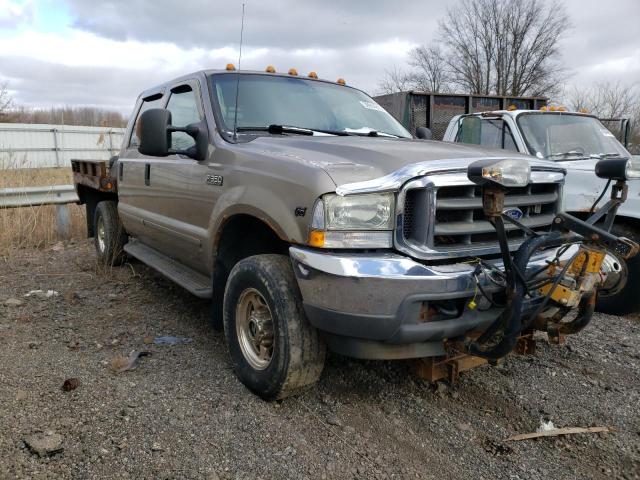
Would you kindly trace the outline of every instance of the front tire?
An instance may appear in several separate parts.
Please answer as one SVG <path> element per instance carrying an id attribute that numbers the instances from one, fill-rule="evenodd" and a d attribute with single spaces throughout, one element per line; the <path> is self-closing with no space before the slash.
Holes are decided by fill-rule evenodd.
<path id="1" fill-rule="evenodd" d="M 126 257 L 124 250 L 124 246 L 127 241 L 127 235 L 120 220 L 117 210 L 117 203 L 114 201 L 102 201 L 97 204 L 94 215 L 94 243 L 99 263 L 109 266 L 113 266 L 122 264 Z"/>
<path id="2" fill-rule="evenodd" d="M 612 296 L 603 297 L 599 297 L 597 301 L 596 310 L 600 312 L 615 315 L 623 315 L 640 312 L 640 253 L 628 260 L 618 259 L 622 264 L 626 263 L 627 271 L 627 279 L 626 284 L 621 291 Z M 611 230 L 612 235 L 625 237 L 636 242 L 640 242 L 640 236 L 637 231 L 623 224 L 614 224 Z"/>
<path id="3" fill-rule="evenodd" d="M 266 400 L 280 399 L 294 394 L 316 382 L 321 374 L 324 364 L 326 348 L 318 332 L 308 321 L 304 313 L 301 297 L 289 258 L 282 255 L 269 254 L 249 257 L 238 262 L 230 273 L 224 296 L 224 330 L 234 371 L 242 383 L 253 392 Z"/>

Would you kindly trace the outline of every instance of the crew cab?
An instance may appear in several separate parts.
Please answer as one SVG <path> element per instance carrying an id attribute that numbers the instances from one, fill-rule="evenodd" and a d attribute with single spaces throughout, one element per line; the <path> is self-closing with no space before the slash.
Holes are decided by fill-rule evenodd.
<path id="1" fill-rule="evenodd" d="M 98 260 L 109 265 L 122 263 L 126 255 L 135 257 L 199 297 L 212 299 L 212 326 L 224 330 L 233 369 L 244 385 L 265 399 L 282 398 L 315 383 L 322 371 L 327 347 L 341 354 L 370 359 L 430 359 L 430 378 L 441 378 L 443 370 L 459 372 L 463 365 L 448 369 L 451 348 L 486 362 L 505 356 L 537 328 L 557 339 L 581 329 L 590 321 L 590 306 L 597 292 L 618 282 L 619 272 L 606 248 L 617 248 L 630 257 L 638 246 L 559 212 L 565 168 L 557 163 L 503 151 L 416 139 L 365 93 L 344 83 L 319 80 L 314 72 L 304 78 L 291 69 L 288 73 L 237 71 L 230 65 L 227 69 L 196 72 L 148 89 L 138 97 L 119 156 L 110 163 L 73 160 L 74 179 L 80 200 L 87 206 L 88 234 L 94 237 Z M 617 162 L 601 170 L 603 177 L 616 179 L 617 193 L 626 190 L 625 181 L 636 174 L 635 165 Z M 618 195 L 597 212 L 610 218 L 623 200 Z M 566 314 L 578 308 L 576 321 L 562 322 Z"/>
<path id="2" fill-rule="evenodd" d="M 563 209 L 585 219 L 598 198 L 604 193 L 605 185 L 594 174 L 596 163 L 603 158 L 631 158 L 631 155 L 597 117 L 583 112 L 570 112 L 561 107 L 544 107 L 540 110 L 522 110 L 518 109 L 481 112 L 452 117 L 444 136 L 444 141 L 504 149 L 553 161 L 567 169 L 567 176 L 563 193 Z M 613 314 L 626 314 L 640 311 L 640 257 L 635 257 L 625 262 L 620 259 L 626 286 L 608 295 L 601 295 L 598 301 L 598 310 Z M 620 206 L 612 232 L 637 240 L 640 239 L 640 185 L 631 184 L 626 202 Z"/>

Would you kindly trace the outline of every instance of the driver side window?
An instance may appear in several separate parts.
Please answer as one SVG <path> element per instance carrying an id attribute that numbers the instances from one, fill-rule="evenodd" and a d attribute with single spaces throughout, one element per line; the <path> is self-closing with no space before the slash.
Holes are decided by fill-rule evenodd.
<path id="1" fill-rule="evenodd" d="M 172 91 L 166 108 L 171 112 L 172 116 L 171 122 L 173 126 L 184 127 L 190 124 L 199 122 L 201 119 L 197 104 L 196 94 L 189 85 L 185 85 L 176 88 Z M 195 144 L 194 138 L 183 132 L 173 132 L 171 140 L 171 148 L 177 150 L 182 150 L 187 149 Z"/>

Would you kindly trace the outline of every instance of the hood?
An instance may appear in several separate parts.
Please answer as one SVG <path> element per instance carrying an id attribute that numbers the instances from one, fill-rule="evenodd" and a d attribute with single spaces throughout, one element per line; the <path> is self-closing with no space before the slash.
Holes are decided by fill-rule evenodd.
<path id="1" fill-rule="evenodd" d="M 458 160 L 467 160 L 459 165 L 462 168 L 475 159 L 490 157 L 508 158 L 521 157 L 533 163 L 541 163 L 554 167 L 553 162 L 535 160 L 528 156 L 503 150 L 487 149 L 461 144 L 437 141 L 354 136 L 347 137 L 327 136 L 304 137 L 300 136 L 282 137 L 261 136 L 246 144 L 245 148 L 254 149 L 261 154 L 278 157 L 286 156 L 322 168 L 331 178 L 337 187 L 350 183 L 364 182 L 385 176 L 411 164 L 435 161 Z"/>

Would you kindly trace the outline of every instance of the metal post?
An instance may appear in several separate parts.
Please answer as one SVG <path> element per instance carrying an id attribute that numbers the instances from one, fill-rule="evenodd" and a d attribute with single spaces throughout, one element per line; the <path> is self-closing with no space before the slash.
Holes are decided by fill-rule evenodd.
<path id="1" fill-rule="evenodd" d="M 58 167 L 60 166 L 59 153 L 58 143 L 57 134 L 57 130 L 58 129 L 54 128 L 51 130 L 53 135 L 54 149 L 56 161 L 56 166 Z"/>
<path id="2" fill-rule="evenodd" d="M 58 238 L 69 238 L 71 234 L 71 221 L 69 208 L 67 204 L 60 204 L 56 206 L 56 231 Z"/>

